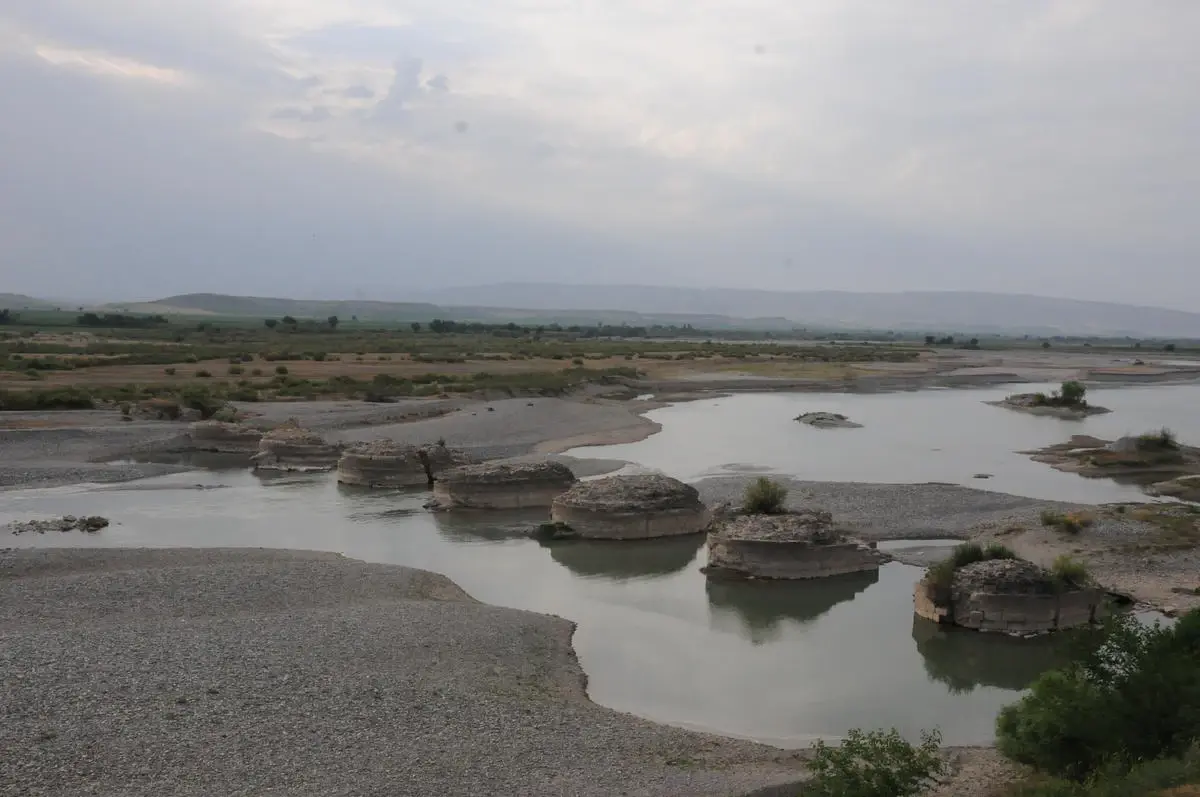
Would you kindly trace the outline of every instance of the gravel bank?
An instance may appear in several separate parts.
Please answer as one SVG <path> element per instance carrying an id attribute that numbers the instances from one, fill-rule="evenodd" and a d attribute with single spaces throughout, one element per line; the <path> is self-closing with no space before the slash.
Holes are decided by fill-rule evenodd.
<path id="1" fill-rule="evenodd" d="M 179 423 L 148 421 L 122 422 L 116 411 L 80 411 L 51 413 L 5 413 L 5 420 L 27 425 L 32 428 L 0 428 L 0 491 L 31 486 L 45 487 L 86 482 L 103 483 L 125 481 L 187 470 L 185 467 L 160 464 L 129 464 L 104 461 L 158 449 L 176 447 L 182 442 L 185 427 Z"/>
<path id="2" fill-rule="evenodd" d="M 0 551 L 0 748 L 0 793 L 28 795 L 407 795 L 655 795 L 739 795 L 803 777 L 797 758 L 774 748 L 662 726 L 599 707 L 585 699 L 582 673 L 568 644 L 573 625 L 559 618 L 478 604 L 443 576 L 400 567 L 367 564 L 327 554 L 256 550 L 74 550 Z"/>

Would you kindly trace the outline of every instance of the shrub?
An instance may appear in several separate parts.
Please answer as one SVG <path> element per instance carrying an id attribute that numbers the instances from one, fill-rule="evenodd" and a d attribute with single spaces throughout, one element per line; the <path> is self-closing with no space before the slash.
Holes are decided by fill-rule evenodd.
<path id="1" fill-rule="evenodd" d="M 19 392 L 0 391 L 0 411 L 28 411 L 94 409 L 95 405 L 93 397 L 85 391 L 78 388 L 64 388 L 60 389 Z"/>
<path id="2" fill-rule="evenodd" d="M 1179 447 L 1175 433 L 1168 428 L 1164 427 L 1156 432 L 1141 434 L 1137 440 L 1137 449 L 1142 450 L 1177 450 Z"/>
<path id="3" fill-rule="evenodd" d="M 209 393 L 206 388 L 194 387 L 181 391 L 179 395 L 179 402 L 184 406 L 198 411 L 203 419 L 208 419 L 214 416 L 224 406 L 225 402 Z"/>
<path id="4" fill-rule="evenodd" d="M 169 376 L 174 376 L 178 370 L 174 367 L 164 368 L 164 373 Z"/>
<path id="5" fill-rule="evenodd" d="M 189 364 L 195 364 L 199 362 L 199 358 L 194 355 L 190 355 L 185 358 L 185 362 Z"/>
<path id="6" fill-rule="evenodd" d="M 956 546 L 948 557 L 928 568 L 926 576 L 934 585 L 941 587 L 949 587 L 952 583 L 955 571 L 959 568 L 976 562 L 1000 559 L 1017 559 L 1018 557 L 1012 549 L 1000 543 L 994 542 L 984 546 L 976 542 L 967 542 Z"/>
<path id="7" fill-rule="evenodd" d="M 244 373 L 245 369 L 240 365 L 231 365 L 228 369 L 228 375 L 240 375 Z"/>
<path id="8" fill-rule="evenodd" d="M 780 514 L 785 511 L 785 503 L 788 493 L 788 489 L 782 485 L 766 477 L 760 477 L 746 487 L 743 498 L 742 511 L 751 514 Z"/>
<path id="9" fill-rule="evenodd" d="M 195 378 L 211 378 L 212 374 L 208 370 L 200 369 L 195 372 Z"/>
<path id="10" fill-rule="evenodd" d="M 251 376 L 262 376 L 264 371 L 260 368 L 254 368 L 251 372 Z"/>
<path id="11" fill-rule="evenodd" d="M 1146 626 L 1127 614 L 1111 618 L 1076 660 L 1065 669 L 1048 672 L 1037 678 L 1026 697 L 1002 710 L 997 721 L 997 743 L 1002 754 L 1051 775 L 1081 782 L 1100 773 L 1109 777 L 1129 771 L 1135 762 L 1182 756 L 1200 735 L 1200 668 L 1195 665 L 1200 652 L 1200 610 L 1192 610 L 1171 626 Z"/>
<path id="12" fill-rule="evenodd" d="M 279 365 L 281 366 L 276 366 L 275 371 L 276 375 L 285 375 L 289 374 L 289 370 L 287 366 Z"/>
<path id="13" fill-rule="evenodd" d="M 830 747 L 819 741 L 813 746 L 813 758 L 808 767 L 814 776 L 802 792 L 813 797 L 912 797 L 924 793 L 934 779 L 945 773 L 947 767 L 939 748 L 942 739 L 937 731 L 922 732 L 920 746 L 911 745 L 896 730 L 864 732 L 857 729 L 850 731 L 839 747 Z"/>
<path id="14" fill-rule="evenodd" d="M 1079 588 L 1087 585 L 1091 580 L 1090 574 L 1085 565 L 1064 554 L 1056 558 L 1051 567 L 1051 573 L 1057 583 L 1066 588 Z"/>

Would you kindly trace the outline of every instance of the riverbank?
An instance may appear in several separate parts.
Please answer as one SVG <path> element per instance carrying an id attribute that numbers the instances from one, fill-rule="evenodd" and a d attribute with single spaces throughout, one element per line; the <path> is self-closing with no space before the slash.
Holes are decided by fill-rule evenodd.
<path id="1" fill-rule="evenodd" d="M 0 688 L 6 722 L 0 725 L 0 747 L 21 753 L 0 758 L 0 780 L 27 794 L 107 793 L 200 795 L 276 791 L 293 795 L 567 794 L 602 797 L 615 794 L 731 797 L 803 778 L 802 760 L 775 748 L 663 726 L 600 707 L 586 699 L 584 675 L 569 644 L 574 625 L 561 618 L 479 604 L 444 576 L 397 566 L 372 565 L 330 554 L 253 549 L 113 550 L 0 551 L 0 659 L 8 676 Z"/>

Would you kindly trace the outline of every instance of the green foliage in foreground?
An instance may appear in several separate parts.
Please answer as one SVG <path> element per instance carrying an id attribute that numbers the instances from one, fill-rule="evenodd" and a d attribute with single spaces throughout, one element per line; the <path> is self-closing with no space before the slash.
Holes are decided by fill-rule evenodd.
<path id="1" fill-rule="evenodd" d="M 1033 684 L 1029 695 L 1002 710 L 997 721 L 997 744 L 1002 753 L 1043 773 L 1079 783 L 1102 776 L 1111 780 L 1130 771 L 1139 762 L 1181 757 L 1200 736 L 1200 610 L 1193 610 L 1172 626 L 1145 626 L 1126 614 L 1112 619 L 1075 662 L 1065 669 L 1046 673 Z"/>
<path id="2" fill-rule="evenodd" d="M 814 757 L 809 767 L 814 777 L 806 786 L 803 794 L 807 797 L 914 797 L 922 793 L 936 777 L 945 773 L 946 764 L 939 750 L 941 738 L 937 731 L 923 732 L 921 744 L 917 747 L 908 742 L 895 730 L 866 732 L 856 729 L 850 731 L 840 746 L 832 747 L 818 741 L 813 747 Z"/>
<path id="3" fill-rule="evenodd" d="M 785 512 L 785 504 L 788 493 L 788 489 L 781 484 L 766 477 L 760 477 L 747 486 L 743 496 L 742 511 L 749 514 L 780 514 Z"/>
<path id="4" fill-rule="evenodd" d="M 1126 772 L 1108 770 L 1097 773 L 1085 783 L 1055 778 L 1036 779 L 1010 790 L 1008 797 L 1146 797 L 1156 795 L 1165 797 L 1195 797 L 1200 794 L 1200 788 L 1175 791 L 1176 787 L 1200 784 L 1200 749 L 1194 746 L 1182 757 L 1158 759 L 1139 764 Z"/>

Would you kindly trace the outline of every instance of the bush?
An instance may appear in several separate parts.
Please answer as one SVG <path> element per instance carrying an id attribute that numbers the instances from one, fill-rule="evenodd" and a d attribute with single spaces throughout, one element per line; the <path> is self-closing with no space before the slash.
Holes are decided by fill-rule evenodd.
<path id="1" fill-rule="evenodd" d="M 994 542 L 984 546 L 976 542 L 967 542 L 956 546 L 947 558 L 928 569 L 927 576 L 936 586 L 949 587 L 953 580 L 954 574 L 957 569 L 976 562 L 1003 559 L 1015 559 L 1019 558 L 1013 550 L 1002 544 Z"/>
<path id="2" fill-rule="evenodd" d="M 200 369 L 195 372 L 195 378 L 211 378 L 212 374 L 208 370 Z"/>
<path id="3" fill-rule="evenodd" d="M 813 759 L 808 766 L 814 776 L 802 792 L 809 797 L 914 797 L 924 792 L 934 779 L 946 772 L 947 767 L 939 749 L 941 738 L 937 731 L 922 733 L 922 743 L 917 747 L 908 742 L 895 730 L 866 732 L 856 729 L 850 731 L 839 747 L 830 747 L 819 741 L 813 747 Z"/>
<path id="4" fill-rule="evenodd" d="M 1064 554 L 1056 558 L 1051 567 L 1051 573 L 1055 581 L 1065 588 L 1080 588 L 1088 585 L 1091 581 L 1090 573 L 1084 564 L 1073 559 L 1069 556 Z"/>
<path id="5" fill-rule="evenodd" d="M 164 373 L 169 376 L 174 376 L 178 370 L 174 367 L 164 368 Z"/>
<path id="6" fill-rule="evenodd" d="M 1100 773 L 1107 777 L 1128 772 L 1136 762 L 1181 757 L 1200 736 L 1200 668 L 1195 665 L 1200 652 L 1200 610 L 1194 610 L 1181 617 L 1174 626 L 1145 626 L 1129 615 L 1114 616 L 1091 640 L 1077 660 L 1066 668 L 1041 675 L 1024 698 L 1002 710 L 997 721 L 997 744 L 1002 753 L 1041 772 L 1081 783 Z"/>
<path id="7" fill-rule="evenodd" d="M 285 375 L 289 374 L 289 370 L 287 366 L 280 365 L 275 368 L 275 373 L 278 375 Z"/>
<path id="8" fill-rule="evenodd" d="M 760 477 L 746 487 L 743 498 L 742 511 L 751 514 L 782 514 L 785 510 L 785 503 L 788 493 L 788 489 L 782 485 L 766 477 Z"/>
<path id="9" fill-rule="evenodd" d="M 1156 432 L 1141 434 L 1137 440 L 1137 448 L 1144 451 L 1149 450 L 1177 450 L 1179 446 L 1175 433 L 1168 428 L 1164 427 Z"/>
<path id="10" fill-rule="evenodd" d="M 1041 521 L 1044 526 L 1055 528 L 1070 534 L 1078 534 L 1085 528 L 1092 526 L 1095 521 L 1095 517 L 1089 513 L 1076 511 L 1064 514 L 1051 510 L 1044 510 L 1041 514 Z"/>
<path id="11" fill-rule="evenodd" d="M 228 369 L 228 374 L 232 376 L 233 375 L 240 375 L 244 374 L 245 370 L 243 366 L 237 365 L 231 365 Z"/>
<path id="12" fill-rule="evenodd" d="M 213 418 L 225 405 L 225 401 L 214 396 L 205 388 L 199 387 L 193 387 L 181 391 L 179 395 L 179 402 L 184 406 L 198 411 L 203 419 Z"/>

